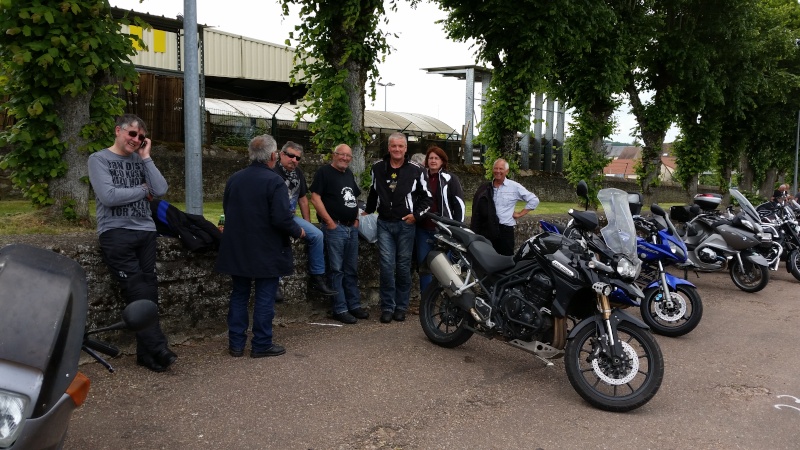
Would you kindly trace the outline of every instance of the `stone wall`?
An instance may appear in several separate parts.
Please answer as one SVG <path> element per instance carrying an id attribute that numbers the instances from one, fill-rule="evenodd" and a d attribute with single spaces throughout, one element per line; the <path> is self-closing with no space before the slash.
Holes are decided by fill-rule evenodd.
<path id="1" fill-rule="evenodd" d="M 177 239 L 163 237 L 158 239 L 157 265 L 162 326 L 172 340 L 177 342 L 211 336 L 225 331 L 228 300 L 230 292 L 229 277 L 213 272 L 217 252 L 193 253 L 183 248 Z M 102 259 L 95 233 L 86 232 L 61 235 L 40 235 L 0 236 L 0 247 L 14 243 L 23 243 L 52 250 L 77 261 L 86 270 L 90 308 L 87 326 L 91 328 L 110 324 L 119 320 L 119 312 L 124 306 L 124 302 Z M 330 300 L 307 288 L 307 281 L 305 244 L 298 241 L 293 244 L 295 259 L 295 275 L 282 278 L 282 288 L 287 301 L 277 306 L 276 323 L 319 320 L 327 318 L 330 308 Z M 379 262 L 377 246 L 362 240 L 359 249 L 359 285 L 364 306 L 372 309 L 374 316 L 378 314 Z M 518 244 L 539 231 L 538 221 L 527 215 L 520 223 L 517 233 Z M 130 344 L 130 335 L 126 333 L 109 336 L 104 334 L 103 338 L 123 344 Z M 412 306 L 418 304 L 419 295 L 417 275 L 412 275 Z M 546 217 L 548 221 L 566 224 L 567 215 Z"/>

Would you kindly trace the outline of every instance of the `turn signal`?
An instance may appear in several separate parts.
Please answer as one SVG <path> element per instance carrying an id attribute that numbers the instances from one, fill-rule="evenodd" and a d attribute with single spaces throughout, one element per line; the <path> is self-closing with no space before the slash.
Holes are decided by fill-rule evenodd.
<path id="1" fill-rule="evenodd" d="M 76 376 L 65 392 L 70 396 L 77 407 L 81 406 L 87 398 L 90 386 L 90 379 L 80 372 L 77 372 Z"/>

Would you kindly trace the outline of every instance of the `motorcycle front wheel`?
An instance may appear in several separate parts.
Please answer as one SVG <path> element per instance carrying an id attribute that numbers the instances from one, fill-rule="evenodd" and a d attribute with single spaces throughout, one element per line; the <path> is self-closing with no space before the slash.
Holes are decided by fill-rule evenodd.
<path id="1" fill-rule="evenodd" d="M 617 326 L 617 338 L 622 344 L 624 355 L 620 361 L 615 361 L 601 352 L 600 334 L 597 326 L 588 326 L 580 330 L 576 336 L 568 341 L 565 351 L 565 366 L 568 378 L 572 386 L 581 397 L 593 406 L 606 411 L 623 412 L 635 409 L 645 404 L 656 394 L 663 380 L 664 362 L 661 350 L 651 333 L 628 322 L 620 322 Z"/>
<path id="2" fill-rule="evenodd" d="M 800 282 L 800 250 L 794 249 L 788 255 L 786 264 L 791 274 Z"/>
<path id="3" fill-rule="evenodd" d="M 448 297 L 440 284 L 434 280 L 425 290 L 421 296 L 419 317 L 422 329 L 429 340 L 439 346 L 448 348 L 452 348 L 462 345 L 473 335 L 472 331 L 466 328 L 472 319 L 467 313 L 457 306 L 455 302 Z"/>
<path id="4" fill-rule="evenodd" d="M 767 284 L 769 280 L 769 268 L 756 264 L 746 258 L 742 258 L 742 265 L 737 261 L 733 261 L 730 265 L 730 276 L 735 286 L 745 292 L 752 293 L 757 292 L 763 289 Z"/>
<path id="5" fill-rule="evenodd" d="M 699 324 L 703 311 L 703 306 L 698 291 L 692 286 L 680 284 L 674 290 L 670 287 L 671 305 L 663 299 L 663 293 L 660 287 L 652 287 L 644 292 L 645 296 L 640 306 L 641 317 L 654 333 L 671 337 L 681 336 L 690 332 Z"/>

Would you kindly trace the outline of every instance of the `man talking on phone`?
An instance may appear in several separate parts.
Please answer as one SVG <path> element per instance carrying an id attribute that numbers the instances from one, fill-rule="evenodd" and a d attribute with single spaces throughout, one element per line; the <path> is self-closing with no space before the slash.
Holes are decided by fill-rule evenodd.
<path id="1" fill-rule="evenodd" d="M 168 184 L 150 157 L 152 141 L 146 137 L 147 127 L 137 115 L 127 114 L 116 120 L 114 145 L 90 155 L 88 162 L 89 179 L 96 197 L 96 210 L 97 230 L 102 255 L 111 275 L 119 284 L 126 302 L 142 299 L 149 299 L 158 304 L 158 291 L 156 271 L 156 228 L 151 215 L 149 200 L 167 194 Z M 167 340 L 158 322 L 151 327 L 136 333 L 137 343 L 137 363 L 155 372 L 163 372 L 176 361 L 177 355 L 168 348 Z"/>

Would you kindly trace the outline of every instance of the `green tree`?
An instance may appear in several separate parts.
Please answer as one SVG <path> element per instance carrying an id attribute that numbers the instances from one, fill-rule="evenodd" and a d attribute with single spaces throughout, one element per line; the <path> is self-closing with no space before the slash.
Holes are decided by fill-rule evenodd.
<path id="1" fill-rule="evenodd" d="M 444 24 L 447 36 L 458 41 L 476 40 L 476 59 L 481 63 L 490 63 L 494 70 L 480 126 L 479 142 L 487 146 L 492 157 L 503 157 L 513 164 L 516 159 L 517 131 L 529 132 L 530 99 L 533 92 L 546 90 L 545 78 L 557 70 L 560 57 L 587 47 L 587 38 L 605 24 L 593 14 L 602 9 L 603 2 L 596 0 L 567 0 L 556 2 L 541 0 L 436 0 L 448 16 Z"/>
<path id="2" fill-rule="evenodd" d="M 316 115 L 316 120 L 310 127 L 315 145 L 320 149 L 329 150 L 339 143 L 346 143 L 352 147 L 354 158 L 351 168 L 358 178 L 365 170 L 365 143 L 367 139 L 364 126 L 364 116 L 366 87 L 369 82 L 371 98 L 375 98 L 375 84 L 379 77 L 377 63 L 391 51 L 386 39 L 387 34 L 378 29 L 380 22 L 388 23 L 383 0 L 343 0 L 339 2 L 322 2 L 314 0 L 280 0 L 284 15 L 288 15 L 290 4 L 299 4 L 302 23 L 296 26 L 285 45 L 291 45 L 291 39 L 297 40 L 295 66 L 292 70 L 292 83 L 300 82 L 309 86 L 305 99 L 309 106 L 300 112 Z M 388 0 L 390 10 L 396 9 L 395 0 Z"/>
<path id="3" fill-rule="evenodd" d="M 3 107 L 16 123 L 0 134 L 0 145 L 7 145 L 11 151 L 0 161 L 0 167 L 11 170 L 13 183 L 37 206 L 55 205 L 53 209 L 70 218 L 88 219 L 89 192 L 86 162 L 88 153 L 106 146 L 113 135 L 114 117 L 122 113 L 124 102 L 116 96 L 120 85 L 127 90 L 133 89 L 137 75 L 129 59 L 134 53 L 131 37 L 120 33 L 120 22 L 112 18 L 109 4 L 107 0 L 23 1 L 1 0 L 0 6 L 0 59 L 0 93 L 10 97 Z"/>

